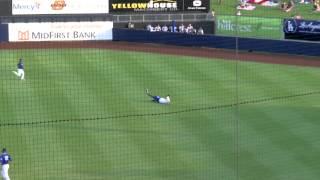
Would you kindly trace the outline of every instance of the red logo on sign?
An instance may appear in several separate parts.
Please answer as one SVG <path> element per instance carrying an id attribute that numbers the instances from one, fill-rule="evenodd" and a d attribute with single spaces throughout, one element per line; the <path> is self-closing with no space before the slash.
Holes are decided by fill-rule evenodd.
<path id="1" fill-rule="evenodd" d="M 29 31 L 18 31 L 18 40 L 23 40 L 21 41 L 28 40 L 29 40 Z"/>
<path id="2" fill-rule="evenodd" d="M 53 4 L 51 4 L 51 8 L 54 10 L 62 10 L 66 5 L 65 1 L 63 0 L 55 0 Z"/>

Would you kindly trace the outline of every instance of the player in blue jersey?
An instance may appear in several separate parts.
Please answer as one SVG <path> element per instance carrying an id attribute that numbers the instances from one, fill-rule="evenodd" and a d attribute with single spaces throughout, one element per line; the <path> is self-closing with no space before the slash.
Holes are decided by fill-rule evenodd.
<path id="1" fill-rule="evenodd" d="M 171 102 L 170 97 L 168 94 L 164 99 L 164 97 L 156 96 L 151 95 L 151 94 L 147 88 L 146 90 L 146 94 L 150 97 L 151 97 L 153 101 L 161 104 L 169 104 Z"/>
<path id="2" fill-rule="evenodd" d="M 2 153 L 0 156 L 0 161 L 2 166 L 1 175 L 2 176 L 4 180 L 10 180 L 9 173 L 8 175 L 9 166 L 9 162 L 13 160 L 12 159 L 11 157 L 7 152 L 6 148 L 3 148 Z"/>
<path id="3" fill-rule="evenodd" d="M 24 63 L 22 57 L 21 59 L 20 57 L 19 62 L 17 65 L 17 72 L 15 71 L 11 71 L 22 80 L 26 79 L 23 77 L 25 76 L 24 69 Z"/>

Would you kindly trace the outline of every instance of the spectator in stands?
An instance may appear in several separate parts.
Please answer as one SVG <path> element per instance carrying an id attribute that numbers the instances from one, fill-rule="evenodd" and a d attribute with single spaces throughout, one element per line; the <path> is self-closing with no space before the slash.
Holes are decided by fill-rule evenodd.
<path id="1" fill-rule="evenodd" d="M 163 25 L 161 29 L 163 32 L 168 32 L 168 26 L 167 25 Z"/>
<path id="2" fill-rule="evenodd" d="M 294 7 L 295 5 L 293 1 L 294 0 L 289 0 L 291 1 L 283 2 L 281 5 L 281 9 L 286 12 L 290 12 Z"/>
<path id="3" fill-rule="evenodd" d="M 314 11 L 316 12 L 320 12 L 320 0 L 314 0 L 314 6 L 315 10 Z"/>
<path id="4" fill-rule="evenodd" d="M 214 18 L 215 14 L 215 10 L 214 9 L 211 11 L 211 14 Z"/>
<path id="5" fill-rule="evenodd" d="M 202 26 L 201 28 L 200 26 L 197 32 L 198 35 L 203 35 L 204 33 Z"/>
<path id="6" fill-rule="evenodd" d="M 155 28 L 156 33 L 157 32 L 160 32 L 161 30 L 161 26 L 158 24 Z"/>
<path id="7" fill-rule="evenodd" d="M 185 32 L 185 28 L 184 24 L 181 24 L 179 27 L 179 31 L 180 33 L 184 33 Z"/>
<path id="8" fill-rule="evenodd" d="M 302 16 L 299 14 L 296 15 L 292 18 L 297 19 L 302 19 Z"/>
<path id="9" fill-rule="evenodd" d="M 133 29 L 134 27 L 134 23 L 129 22 L 128 24 L 128 28 Z"/>
<path id="10" fill-rule="evenodd" d="M 279 6 L 279 1 L 281 0 L 268 0 L 270 1 L 266 4 L 269 6 Z"/>
<path id="11" fill-rule="evenodd" d="M 168 29 L 169 32 L 177 32 L 177 27 L 175 26 L 169 26 Z"/>
<path id="12" fill-rule="evenodd" d="M 152 32 L 153 28 L 151 24 L 149 24 L 146 26 L 146 30 Z"/>
<path id="13" fill-rule="evenodd" d="M 192 25 L 190 24 L 189 24 L 186 29 L 186 33 L 190 34 L 194 33 L 194 29 Z"/>
<path id="14" fill-rule="evenodd" d="M 298 3 L 303 4 L 310 4 L 312 2 L 309 0 L 300 0 L 300 2 Z"/>

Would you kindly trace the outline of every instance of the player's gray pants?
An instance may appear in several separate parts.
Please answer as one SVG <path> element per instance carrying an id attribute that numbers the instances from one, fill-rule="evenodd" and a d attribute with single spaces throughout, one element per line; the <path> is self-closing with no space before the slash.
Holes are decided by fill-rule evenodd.
<path id="1" fill-rule="evenodd" d="M 6 165 L 2 165 L 2 167 L 1 174 L 4 180 L 10 180 L 10 178 L 8 174 L 9 166 L 9 164 L 4 164 Z"/>
<path id="2" fill-rule="evenodd" d="M 24 72 L 24 70 L 22 69 L 18 69 L 17 72 L 13 71 L 14 74 L 21 78 L 21 80 L 24 80 L 24 75 L 25 77 Z"/>

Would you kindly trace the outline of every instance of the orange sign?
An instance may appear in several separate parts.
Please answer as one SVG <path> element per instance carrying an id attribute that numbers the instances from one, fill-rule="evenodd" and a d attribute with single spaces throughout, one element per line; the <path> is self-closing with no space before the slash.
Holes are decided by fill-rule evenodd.
<path id="1" fill-rule="evenodd" d="M 55 0 L 53 4 L 51 4 L 51 8 L 54 10 L 62 10 L 66 5 L 65 1 L 63 0 Z"/>
<path id="2" fill-rule="evenodd" d="M 29 40 L 29 31 L 18 31 L 18 40 L 24 41 L 25 40 Z"/>

